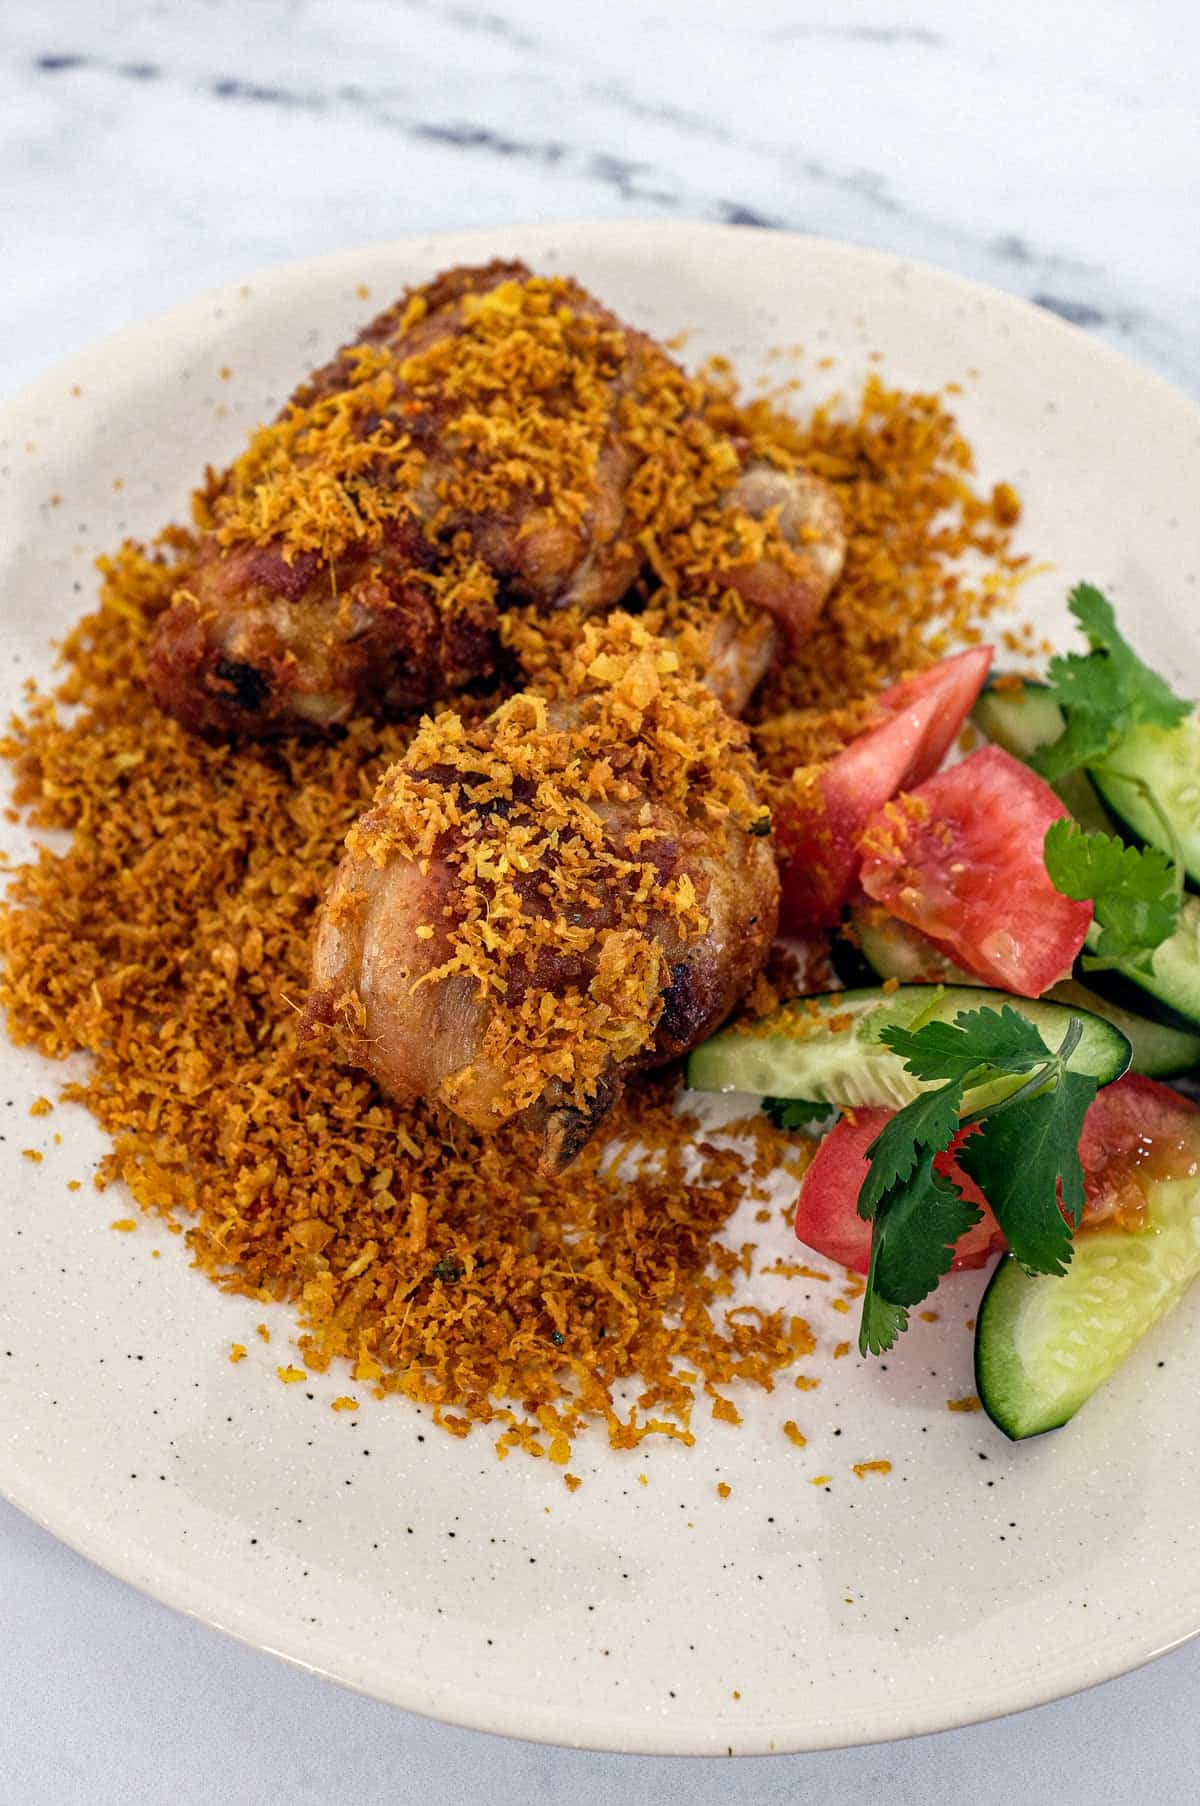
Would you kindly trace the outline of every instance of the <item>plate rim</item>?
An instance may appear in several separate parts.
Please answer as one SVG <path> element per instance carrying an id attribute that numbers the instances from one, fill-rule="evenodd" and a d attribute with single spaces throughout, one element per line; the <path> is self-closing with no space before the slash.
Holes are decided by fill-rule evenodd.
<path id="1" fill-rule="evenodd" d="M 249 284 L 256 294 L 312 276 L 361 275 L 361 264 L 388 254 L 420 261 L 494 254 L 498 245 L 542 255 L 553 240 L 653 244 L 655 254 L 669 257 L 672 245 L 704 240 L 761 244 L 872 266 L 899 281 L 909 272 L 934 280 L 949 293 L 1002 310 L 1049 342 L 1082 348 L 1121 379 L 1149 387 L 1157 407 L 1170 407 L 1190 429 L 1200 434 L 1200 404 L 1156 371 L 1037 304 L 927 261 L 826 236 L 704 221 L 610 220 L 529 221 L 506 227 L 408 235 L 348 246 L 300 260 L 282 261 L 207 289 L 165 311 L 138 319 L 72 353 L 0 403 L 0 423 L 59 398 L 63 384 L 84 379 L 95 387 L 96 372 L 110 356 L 211 321 L 213 307 Z M 134 1544 L 103 1528 L 90 1537 L 70 1499 L 40 1473 L 11 1456 L 0 1478 L 0 1496 L 73 1550 L 158 1602 L 231 1638 L 350 1689 L 447 1724 L 554 1746 L 646 1755 L 713 1755 L 713 1746 L 670 1726 L 631 1722 L 605 1734 L 601 1718 L 568 1740 L 548 1712 L 507 1701 L 488 1711 L 483 1688 L 468 1709 L 456 1709 L 443 1687 L 404 1674 L 400 1686 L 362 1665 L 357 1672 L 320 1660 L 296 1627 L 273 1624 L 268 1599 L 241 1611 L 213 1601 L 212 1586 L 191 1582 L 186 1562 L 141 1555 Z M 898 1708 L 894 1721 L 848 1732 L 845 1725 L 805 1729 L 799 1717 L 773 1739 L 747 1718 L 737 1755 L 787 1754 L 879 1743 L 982 1723 L 1074 1695 L 1154 1661 L 1200 1635 L 1200 1617 L 1189 1611 L 1185 1621 L 1131 1638 L 1068 1678 L 1010 1683 L 990 1704 Z"/>
<path id="2" fill-rule="evenodd" d="M 700 220 L 583 218 L 557 221 L 524 220 L 499 229 L 484 227 L 350 243 L 306 258 L 268 263 L 243 276 L 208 287 L 162 311 L 135 316 L 130 322 L 77 349 L 0 400 L 0 420 L 9 411 L 35 402 L 41 390 L 145 334 L 176 326 L 247 285 L 255 289 L 312 272 L 332 273 L 339 265 L 387 253 L 418 252 L 444 243 L 460 247 L 464 258 L 474 251 L 494 251 L 499 238 L 540 237 L 557 233 L 616 239 L 643 238 L 659 246 L 665 241 L 707 237 L 727 243 L 731 239 L 805 247 L 822 255 L 850 257 L 902 277 L 907 271 L 933 277 L 969 298 L 1005 305 L 1042 333 L 1076 347 L 1083 345 L 1114 369 L 1145 380 L 1159 391 L 1159 399 L 1189 415 L 1200 428 L 1200 401 L 1151 366 L 1037 302 L 928 260 L 828 235 L 763 226 Z"/>

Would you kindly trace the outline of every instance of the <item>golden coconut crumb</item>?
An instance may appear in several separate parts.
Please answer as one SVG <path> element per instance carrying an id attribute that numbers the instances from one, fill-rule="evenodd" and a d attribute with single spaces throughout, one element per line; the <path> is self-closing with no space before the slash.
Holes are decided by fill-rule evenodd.
<path id="1" fill-rule="evenodd" d="M 17 803 L 33 826 L 70 837 L 14 871 L 0 916 L 1 998 L 13 1038 L 53 1058 L 87 1052 L 91 1071 L 63 1087 L 112 1137 L 96 1189 L 117 1180 L 187 1242 L 194 1265 L 225 1291 L 297 1310 L 304 1366 L 278 1370 L 292 1384 L 343 1360 L 358 1381 L 419 1401 L 451 1435 L 487 1424 L 499 1446 L 559 1462 L 577 1434 L 595 1427 L 617 1448 L 660 1434 L 691 1443 L 698 1396 L 728 1423 L 741 1420 L 727 1387 L 768 1388 L 814 1346 L 809 1327 L 786 1311 L 734 1314 L 732 1290 L 753 1271 L 754 1254 L 722 1239 L 731 1215 L 776 1166 L 802 1164 L 796 1141 L 760 1119 L 740 1149 L 699 1141 L 669 1073 L 637 1082 L 611 1115 L 607 1143 L 587 1148 L 565 1177 L 542 1174 L 532 1144 L 514 1129 L 485 1140 L 426 1106 L 397 1107 L 319 1046 L 297 1047 L 314 915 L 351 830 L 388 767 L 454 751 L 443 727 L 353 721 L 339 741 L 217 748 L 193 738 L 151 706 L 143 686 L 147 638 L 195 553 L 195 535 L 172 527 L 150 548 L 127 545 L 101 562 L 100 606 L 65 638 L 58 691 L 31 693 L 0 747 L 14 767 Z M 777 781 L 843 745 L 882 686 L 966 638 L 1020 578 L 1008 502 L 974 485 L 971 455 L 942 397 L 902 395 L 872 378 L 857 409 L 789 420 L 772 401 L 740 402 L 721 370 L 687 379 L 666 360 L 623 410 L 621 428 L 641 456 L 631 519 L 667 597 L 699 576 L 719 600 L 722 568 L 763 524 L 712 516 L 735 473 L 723 448 L 733 437 L 777 465 L 807 464 L 835 488 L 849 527 L 847 571 L 812 640 L 765 684 L 749 715 L 755 755 Z M 366 354 L 350 359 L 347 393 L 328 407 L 315 394 L 199 499 L 198 522 L 231 542 L 284 533 L 296 549 L 384 531 L 389 483 L 359 486 L 368 460 L 395 478 L 418 467 L 394 403 L 406 383 L 417 400 L 447 375 L 426 365 L 403 374 Z M 718 730 L 729 810 L 748 808 L 746 739 L 692 700 L 688 719 L 633 696 L 652 655 L 630 626 L 621 645 L 513 610 L 512 638 L 533 689 L 552 708 L 566 686 L 586 694 L 590 659 L 622 659 L 611 705 L 644 711 L 634 754 L 679 796 Z M 478 361 L 463 372 L 464 402 L 520 359 L 551 355 L 554 285 L 506 299 L 477 325 Z M 553 448 L 583 478 L 590 452 L 564 441 Z M 694 425 L 665 430 L 671 410 L 691 411 Z M 979 561 L 969 580 L 955 562 L 966 552 Z M 779 999 L 764 980 L 759 1012 Z M 512 450 L 503 418 L 495 446 Z"/>

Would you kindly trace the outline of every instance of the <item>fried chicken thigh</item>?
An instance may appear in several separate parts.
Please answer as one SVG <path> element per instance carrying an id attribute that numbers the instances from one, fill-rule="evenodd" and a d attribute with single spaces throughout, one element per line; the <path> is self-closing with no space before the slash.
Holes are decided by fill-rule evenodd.
<path id="1" fill-rule="evenodd" d="M 519 693 L 475 729 L 448 713 L 424 724 L 403 761 L 383 776 L 373 807 L 353 829 L 318 928 L 305 1033 L 332 1024 L 350 1056 L 396 1098 L 434 1098 L 483 1132 L 518 1119 L 537 1133 L 545 1166 L 557 1170 L 571 1161 L 632 1074 L 680 1055 L 717 1028 L 763 967 L 777 921 L 778 880 L 744 731 L 697 681 L 680 673 L 676 650 L 627 615 L 587 626 L 563 677 L 547 694 Z"/>
<path id="2" fill-rule="evenodd" d="M 297 391 L 274 427 L 259 431 L 247 452 L 221 477 L 212 476 L 200 507 L 205 536 L 190 583 L 158 625 L 148 679 L 161 704 L 196 730 L 257 734 L 336 725 L 357 711 L 391 715 L 448 694 L 496 668 L 498 610 L 507 599 L 590 610 L 612 604 L 629 585 L 636 563 L 621 539 L 622 497 L 633 459 L 614 427 L 617 404 L 642 371 L 650 341 L 627 330 L 572 282 L 531 284 L 523 265 L 499 263 L 452 271 L 405 296 Z"/>
<path id="3" fill-rule="evenodd" d="M 705 418 L 703 390 L 650 337 L 624 325 L 569 278 L 538 278 L 518 263 L 452 270 L 404 296 L 301 388 L 225 473 L 212 473 L 196 508 L 204 536 L 186 582 L 154 630 L 147 679 L 159 704 L 194 730 L 217 735 L 263 735 L 335 727 L 358 712 L 390 717 L 446 697 L 498 670 L 502 614 L 515 604 L 584 618 L 612 607 L 638 581 L 696 609 L 738 597 L 760 620 L 730 697 L 747 693 L 771 659 L 803 639 L 840 569 L 842 545 L 836 503 L 815 477 L 755 458 L 748 444 Z"/>

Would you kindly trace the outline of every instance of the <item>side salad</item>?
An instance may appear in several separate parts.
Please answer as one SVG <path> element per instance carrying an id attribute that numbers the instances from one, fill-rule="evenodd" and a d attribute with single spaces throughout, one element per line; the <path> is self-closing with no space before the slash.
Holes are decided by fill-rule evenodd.
<path id="1" fill-rule="evenodd" d="M 1044 683 L 991 672 L 991 648 L 972 648 L 881 694 L 876 721 L 829 763 L 798 775 L 790 800 L 774 817 L 789 932 L 831 935 L 835 969 L 853 987 L 793 1000 L 766 1017 L 734 1024 L 691 1053 L 686 1080 L 694 1089 L 757 1092 L 778 1127 L 825 1131 L 801 1186 L 795 1233 L 812 1249 L 866 1275 L 858 1346 L 863 1356 L 889 1350 L 946 1271 L 999 1259 L 977 1318 L 975 1360 L 979 1397 L 995 1424 L 1016 1439 L 1064 1424 L 1200 1272 L 1200 1110 L 1165 1082 L 1200 1066 L 1200 894 L 1200 780 L 1200 729 L 1193 710 L 1126 643 L 1107 598 L 1081 583 L 1069 603 L 1089 648 L 1051 659 Z M 969 719 L 987 743 L 947 767 L 943 762 Z"/>

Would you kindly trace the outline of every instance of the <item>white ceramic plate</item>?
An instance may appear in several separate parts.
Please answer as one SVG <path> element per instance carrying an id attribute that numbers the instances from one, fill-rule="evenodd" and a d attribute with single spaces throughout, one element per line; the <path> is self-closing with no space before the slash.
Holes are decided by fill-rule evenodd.
<path id="1" fill-rule="evenodd" d="M 457 1443 L 397 1400 L 346 1417 L 329 1411 L 345 1374 L 284 1388 L 273 1371 L 288 1356 L 289 1316 L 275 1309 L 269 1349 L 252 1332 L 262 1310 L 222 1296 L 188 1270 L 181 1244 L 147 1220 L 134 1235 L 110 1232 L 126 1201 L 65 1187 L 100 1155 L 100 1133 L 76 1108 L 31 1120 L 30 1100 L 56 1088 L 58 1070 L 0 1043 L 0 1453 L 7 1495 L 64 1539 L 127 1580 L 231 1633 L 401 1705 L 475 1728 L 634 1752 L 801 1750 L 935 1730 L 1045 1701 L 1142 1663 L 1200 1629 L 1200 1438 L 1195 1433 L 1200 1294 L 1191 1297 L 1066 1431 L 1019 1448 L 945 1401 L 970 1392 L 975 1277 L 943 1286 L 938 1324 L 917 1326 L 888 1361 L 868 1367 L 829 1354 L 849 1328 L 809 1281 L 778 1282 L 821 1334 L 820 1390 L 745 1397 L 743 1428 L 705 1422 L 696 1448 L 578 1446 L 571 1462 L 586 1484 L 568 1496 L 559 1471 L 514 1456 L 501 1466 L 482 1433 Z M 91 601 L 93 555 L 180 514 L 205 461 L 222 462 L 298 377 L 404 284 L 454 262 L 511 254 L 576 273 L 627 318 L 662 333 L 693 328 L 689 357 L 720 349 L 752 380 L 773 345 L 806 343 L 810 389 L 857 388 L 874 349 L 901 385 L 964 381 L 960 412 L 987 479 L 1011 478 L 1027 499 L 1024 544 L 1055 567 L 1028 585 L 1025 604 L 1052 635 L 1062 631 L 1064 587 L 1083 574 L 1111 588 L 1144 653 L 1185 688 L 1200 689 L 1200 412 L 1173 391 L 1046 315 L 938 272 L 845 246 L 748 230 L 660 224 L 522 229 L 373 248 L 257 277 L 99 346 L 27 392 L 0 419 L 0 544 L 4 561 L 1 703 L 7 711 L 27 673 L 48 671 L 48 642 Z M 894 1471 L 858 1479 L 851 1464 L 883 1457 Z M 780 1434 L 790 1416 L 808 1433 L 805 1450 Z M 251 1351 L 237 1368 L 226 1357 L 233 1339 Z"/>

